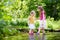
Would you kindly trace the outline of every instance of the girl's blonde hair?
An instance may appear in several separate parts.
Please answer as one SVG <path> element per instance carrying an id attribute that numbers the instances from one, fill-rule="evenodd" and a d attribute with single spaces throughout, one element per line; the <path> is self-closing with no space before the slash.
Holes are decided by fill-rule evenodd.
<path id="1" fill-rule="evenodd" d="M 34 16 L 36 14 L 34 10 L 33 9 L 30 13 L 31 16 L 32 13 L 33 11 Z"/>

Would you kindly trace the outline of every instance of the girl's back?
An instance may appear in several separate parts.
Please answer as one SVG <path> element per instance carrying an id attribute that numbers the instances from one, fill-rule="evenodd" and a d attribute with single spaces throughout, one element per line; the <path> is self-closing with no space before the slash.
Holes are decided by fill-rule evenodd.
<path id="1" fill-rule="evenodd" d="M 45 20 L 46 19 L 45 14 L 45 12 L 43 11 L 41 11 L 40 16 L 40 20 Z"/>

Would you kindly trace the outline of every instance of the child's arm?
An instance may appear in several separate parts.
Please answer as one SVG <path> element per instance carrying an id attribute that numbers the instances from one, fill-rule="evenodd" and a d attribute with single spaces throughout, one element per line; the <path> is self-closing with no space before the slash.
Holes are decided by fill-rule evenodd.
<path id="1" fill-rule="evenodd" d="M 35 18 L 35 24 L 36 22 L 36 21 L 40 20 L 38 19 L 40 18 Z"/>
<path id="2" fill-rule="evenodd" d="M 39 18 L 39 17 L 35 19 L 37 20 L 41 19 Z"/>
<path id="3" fill-rule="evenodd" d="M 38 21 L 40 18 L 41 17 L 38 17 Z"/>

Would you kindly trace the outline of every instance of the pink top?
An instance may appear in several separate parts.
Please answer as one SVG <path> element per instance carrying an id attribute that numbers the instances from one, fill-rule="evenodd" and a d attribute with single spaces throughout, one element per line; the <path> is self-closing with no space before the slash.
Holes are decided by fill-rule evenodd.
<path id="1" fill-rule="evenodd" d="M 43 10 L 40 14 L 40 20 L 45 20 L 46 19 L 45 12 Z"/>

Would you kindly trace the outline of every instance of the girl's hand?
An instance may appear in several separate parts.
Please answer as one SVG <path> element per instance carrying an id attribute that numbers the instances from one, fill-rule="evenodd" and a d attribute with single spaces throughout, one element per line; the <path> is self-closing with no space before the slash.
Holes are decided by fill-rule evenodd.
<path id="1" fill-rule="evenodd" d="M 38 20 L 39 20 L 39 18 L 35 19 Z"/>

